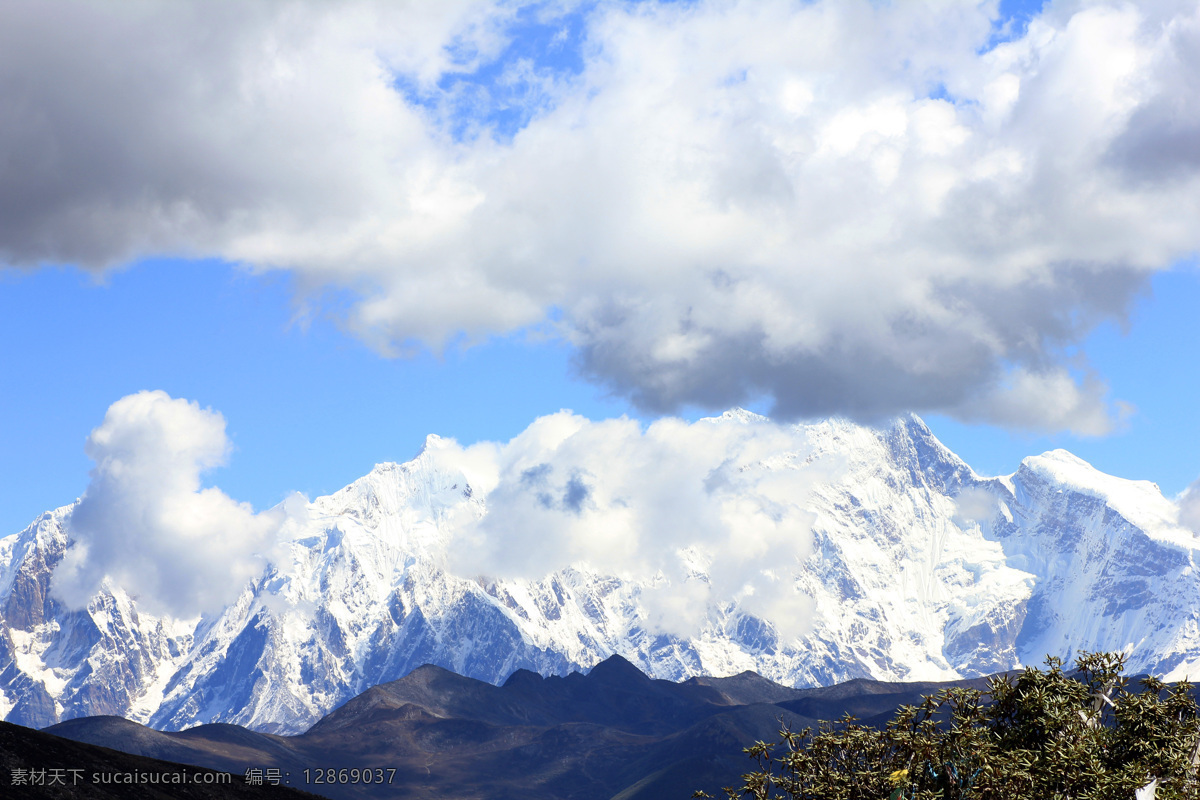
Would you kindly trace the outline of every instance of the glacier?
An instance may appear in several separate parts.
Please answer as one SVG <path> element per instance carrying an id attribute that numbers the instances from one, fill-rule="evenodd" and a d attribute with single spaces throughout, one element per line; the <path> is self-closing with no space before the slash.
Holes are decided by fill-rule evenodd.
<path id="1" fill-rule="evenodd" d="M 649 581 L 573 563 L 538 578 L 456 574 L 445 557 L 456 527 L 489 514 L 487 488 L 473 484 L 452 443 L 432 435 L 411 462 L 381 464 L 337 493 L 303 502 L 266 568 L 222 611 L 187 620 L 152 616 L 119 586 L 106 582 L 84 610 L 68 610 L 50 591 L 51 576 L 69 545 L 70 505 L 45 513 L 22 532 L 0 539 L 0 718 L 38 728 L 76 717 L 111 713 L 167 731 L 223 721 L 273 733 L 299 733 L 352 696 L 429 663 L 497 684 L 519 669 L 562 675 L 619 654 L 653 677 L 679 680 L 698 675 L 733 675 L 749 669 L 780 683 L 807 688 L 861 677 L 879 680 L 944 680 L 977 676 L 1090 650 L 1124 651 L 1130 669 L 1175 678 L 1200 672 L 1200 594 L 1195 564 L 1200 538 L 1178 523 L 1178 508 L 1151 483 L 1107 476 L 1064 450 L 1026 458 L 1012 476 L 982 477 L 939 442 L 922 420 L 911 414 L 874 428 L 838 419 L 787 427 L 794 445 L 734 466 L 751 483 L 811 475 L 794 499 L 810 519 L 811 544 L 793 572 L 801 626 L 756 612 L 737 598 L 712 601 L 696 631 L 672 632 L 657 624 L 646 603 Z M 713 427 L 775 425 L 748 412 L 737 410 L 697 423 Z M 684 551 L 691 580 L 706 581 L 704 557 Z"/>

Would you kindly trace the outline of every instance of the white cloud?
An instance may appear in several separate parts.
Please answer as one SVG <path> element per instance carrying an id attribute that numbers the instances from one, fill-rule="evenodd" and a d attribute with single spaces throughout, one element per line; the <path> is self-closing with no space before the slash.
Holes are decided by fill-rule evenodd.
<path id="1" fill-rule="evenodd" d="M 1200 478 L 1189 486 L 1177 499 L 1181 524 L 1200 536 Z"/>
<path id="2" fill-rule="evenodd" d="M 1200 12 L 1191 2 L 1052 3 L 1021 37 L 986 51 L 997 3 L 944 2 L 936 13 L 912 3 L 742 1 L 605 3 L 588 8 L 581 75 L 549 74 L 518 59 L 501 73 L 527 86 L 529 124 L 509 142 L 449 135 L 464 104 L 461 87 L 439 88 L 439 77 L 489 62 L 502 51 L 517 5 L 485 2 L 364 3 L 277 2 L 227 13 L 205 4 L 4 4 L 0 26 L 0 258 L 19 265 L 68 260 L 101 267 L 146 252 L 216 255 L 262 269 L 293 269 L 306 298 L 336 286 L 357 296 L 344 320 L 348 329 L 387 354 L 522 329 L 560 314 L 559 331 L 578 347 L 579 371 L 654 412 L 692 404 L 722 408 L 761 394 L 775 398 L 777 418 L 840 413 L 870 419 L 910 408 L 1028 428 L 1104 434 L 1120 416 L 1103 382 L 1062 355 L 1103 320 L 1122 320 L 1150 275 L 1200 248 L 1200 93 Z M 578 8 L 569 3 L 543 6 L 543 19 Z M 428 108 L 410 103 L 397 81 L 427 100 Z"/>
<path id="3" fill-rule="evenodd" d="M 67 521 L 72 544 L 52 577 L 52 594 L 73 608 L 84 607 L 106 579 L 127 590 L 147 611 L 184 618 L 223 607 L 265 566 L 264 557 L 286 515 L 280 510 L 255 514 L 248 504 L 238 503 L 216 488 L 201 488 L 200 473 L 224 463 L 229 449 L 223 416 L 157 390 L 126 396 L 110 406 L 102 424 L 88 437 L 86 452 L 95 463 L 87 490 Z"/>
<path id="4" fill-rule="evenodd" d="M 766 421 L 749 424 L 701 422 L 690 424 L 674 418 L 661 419 L 643 430 L 633 419 L 594 422 L 563 412 L 539 419 L 508 444 L 485 447 L 494 467 L 475 470 L 493 476 L 486 498 L 488 514 L 479 521 L 460 521 L 448 548 L 449 567 L 455 574 L 536 579 L 575 563 L 650 584 L 643 596 L 654 626 L 680 634 L 695 633 L 709 607 L 737 601 L 743 609 L 774 621 L 785 636 L 795 636 L 807 626 L 809 602 L 794 586 L 798 564 L 811 553 L 810 516 L 802 507 L 814 482 L 830 477 L 822 464 L 788 469 L 803 463 L 809 449 L 804 434 Z M 486 451 L 477 446 L 468 450 L 477 458 Z"/>
<path id="5" fill-rule="evenodd" d="M 1000 502 L 996 496 L 987 490 L 980 487 L 971 487 L 961 491 L 954 499 L 955 505 L 954 522 L 962 528 L 967 529 L 973 526 L 977 526 L 986 533 L 991 533 L 990 528 L 995 519 L 1000 508 Z"/>

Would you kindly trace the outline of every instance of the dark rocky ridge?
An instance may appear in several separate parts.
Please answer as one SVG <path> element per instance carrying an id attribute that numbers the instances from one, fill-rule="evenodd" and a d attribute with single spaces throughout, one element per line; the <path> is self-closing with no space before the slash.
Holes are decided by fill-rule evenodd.
<path id="1" fill-rule="evenodd" d="M 821 689 L 792 689 L 749 672 L 726 678 L 696 677 L 680 683 L 650 679 L 626 660 L 615 655 L 584 674 L 548 678 L 520 669 L 499 687 L 429 665 L 358 695 L 300 735 L 288 737 L 259 733 L 229 724 L 202 725 L 179 733 L 160 732 L 113 716 L 76 719 L 48 728 L 56 735 L 140 754 L 244 774 L 247 767 L 278 768 L 295 785 L 335 798 L 413 798 L 447 800 L 646 800 L 689 796 L 697 788 L 715 795 L 722 785 L 733 785 L 749 765 L 740 751 L 754 741 L 773 739 L 782 725 L 800 728 L 850 712 L 862 719 L 886 721 L 900 704 L 913 703 L 947 685 L 983 686 L 984 679 L 947 683 L 885 683 L 861 679 Z M 305 768 L 395 769 L 392 785 L 304 785 Z"/>

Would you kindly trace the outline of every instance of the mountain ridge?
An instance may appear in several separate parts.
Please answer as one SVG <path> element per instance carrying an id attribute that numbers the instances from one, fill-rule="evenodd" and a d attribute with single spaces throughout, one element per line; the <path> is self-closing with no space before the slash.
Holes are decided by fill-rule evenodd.
<path id="1" fill-rule="evenodd" d="M 735 783 L 748 766 L 740 750 L 754 741 L 774 739 L 781 725 L 809 726 L 821 719 L 839 719 L 848 711 L 876 720 L 888 719 L 898 706 L 953 685 L 983 686 L 982 679 L 952 683 L 884 684 L 861 679 L 826 689 L 792 689 L 751 673 L 724 679 L 701 676 L 681 682 L 653 680 L 617 654 L 583 673 L 544 677 L 524 670 L 498 687 L 425 664 L 396 681 L 369 689 L 328 714 L 306 732 L 284 738 L 226 725 L 204 725 L 181 732 L 159 732 L 119 718 L 93 717 L 58 723 L 45 731 L 72 740 L 243 774 L 248 768 L 274 768 L 288 784 L 336 798 L 523 798 L 533 800 L 685 797 L 701 787 L 711 792 Z M 388 785 L 304 784 L 305 766 L 317 763 L 340 769 L 373 769 L 389 763 L 398 779 Z M 747 702 L 732 702 L 728 694 L 711 691 L 710 683 L 754 688 Z"/>
<path id="2" fill-rule="evenodd" d="M 780 483 L 810 519 L 811 548 L 795 569 L 796 597 L 808 626 L 791 639 L 776 619 L 718 598 L 693 634 L 657 632 L 643 600 L 648 584 L 571 565 L 538 580 L 470 578 L 447 572 L 444 554 L 457 526 L 488 515 L 487 491 L 459 458 L 454 442 L 431 435 L 411 462 L 383 462 L 345 488 L 303 505 L 303 521 L 268 568 L 220 613 L 188 621 L 153 617 L 117 586 L 106 584 L 85 611 L 66 610 L 50 593 L 50 577 L 67 546 L 69 505 L 43 515 L 21 533 L 0 539 L 0 713 L 9 720 L 39 727 L 78 716 L 115 714 L 167 730 L 225 721 L 272 733 L 301 732 L 352 696 L 410 673 L 425 662 L 497 685 L 522 669 L 541 675 L 567 675 L 619 654 L 640 672 L 677 681 L 701 674 L 739 675 L 751 671 L 796 687 L 826 685 L 858 677 L 884 680 L 947 679 L 988 674 L 1086 650 L 1127 650 L 1134 670 L 1173 676 L 1200 668 L 1200 586 L 1194 566 L 1198 539 L 1170 520 L 1171 504 L 1152 484 L 1105 476 L 1071 455 L 1030 456 L 1011 476 L 979 477 L 913 414 L 876 429 L 837 419 L 785 428 L 745 411 L 693 423 L 697 436 L 717 435 L 731 425 L 773 447 L 733 466 L 747 487 Z M 702 562 L 688 562 L 696 579 L 706 580 Z"/>

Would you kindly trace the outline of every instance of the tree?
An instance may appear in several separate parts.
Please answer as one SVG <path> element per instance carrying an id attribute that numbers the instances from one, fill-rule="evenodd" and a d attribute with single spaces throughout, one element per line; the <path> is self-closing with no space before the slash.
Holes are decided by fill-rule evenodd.
<path id="1" fill-rule="evenodd" d="M 727 797 L 765 800 L 1135 800 L 1197 800 L 1200 796 L 1200 715 L 1188 682 L 1168 686 L 1156 678 L 1141 679 L 1138 692 L 1129 690 L 1121 655 L 1086 653 L 1077 659 L 1075 673 L 1065 673 L 1060 659 L 1047 658 L 1046 669 L 1029 668 L 1018 674 L 992 677 L 985 692 L 957 687 L 926 697 L 920 705 L 902 707 L 883 730 L 861 724 L 850 716 L 797 732 L 784 728 L 777 743 L 757 742 L 745 751 L 757 765 L 738 788 L 725 788 Z M 711 797 L 698 791 L 692 797 Z"/>

